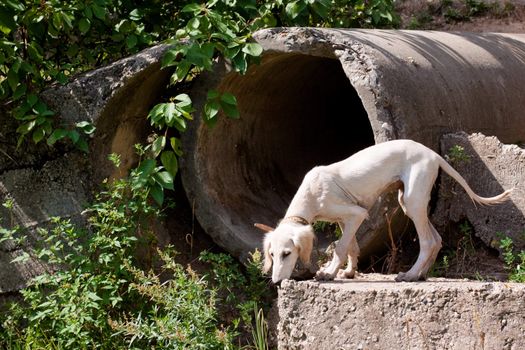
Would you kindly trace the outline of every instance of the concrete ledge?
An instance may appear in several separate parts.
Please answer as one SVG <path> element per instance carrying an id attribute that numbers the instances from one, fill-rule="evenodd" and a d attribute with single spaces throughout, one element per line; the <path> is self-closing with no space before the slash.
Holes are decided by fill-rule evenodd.
<path id="1" fill-rule="evenodd" d="M 270 319 L 278 349 L 483 349 L 525 349 L 525 284 L 437 279 L 415 283 L 394 283 L 394 275 L 367 274 L 358 276 L 356 280 L 337 280 L 332 282 L 300 281 L 287 280 L 282 283 L 277 302 Z"/>

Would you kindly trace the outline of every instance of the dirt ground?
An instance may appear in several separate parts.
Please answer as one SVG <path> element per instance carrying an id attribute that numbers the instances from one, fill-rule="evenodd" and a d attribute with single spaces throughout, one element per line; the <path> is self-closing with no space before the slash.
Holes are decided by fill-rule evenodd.
<path id="1" fill-rule="evenodd" d="M 525 32 L 525 0 L 519 0 L 426 0 L 399 0 L 396 7 L 401 17 L 401 28 L 406 29 L 436 30 L 445 31 L 488 32 L 519 33 Z"/>

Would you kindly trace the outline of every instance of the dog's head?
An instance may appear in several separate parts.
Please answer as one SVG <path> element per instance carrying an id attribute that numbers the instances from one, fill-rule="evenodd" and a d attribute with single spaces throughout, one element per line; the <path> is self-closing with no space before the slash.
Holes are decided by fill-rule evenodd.
<path id="1" fill-rule="evenodd" d="M 290 278 L 298 258 L 307 265 L 309 262 L 315 236 L 311 225 L 303 225 L 291 222 L 282 222 L 276 229 L 260 224 L 256 224 L 257 227 L 267 232 L 263 242 L 264 260 L 263 272 L 266 273 L 273 267 L 272 272 L 272 282 L 277 283 L 285 279 Z"/>

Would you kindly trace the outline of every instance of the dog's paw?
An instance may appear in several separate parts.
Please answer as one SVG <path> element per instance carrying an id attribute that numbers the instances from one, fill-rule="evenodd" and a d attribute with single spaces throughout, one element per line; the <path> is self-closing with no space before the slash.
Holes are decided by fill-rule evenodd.
<path id="1" fill-rule="evenodd" d="M 316 273 L 315 278 L 316 280 L 321 281 L 329 281 L 334 279 L 335 275 L 321 270 L 320 270 Z"/>
<path id="2" fill-rule="evenodd" d="M 344 279 L 352 279 L 354 278 L 356 274 L 356 270 L 354 269 L 352 270 L 339 270 L 337 274 L 337 278 Z"/>
<path id="3" fill-rule="evenodd" d="M 408 282 L 414 282 L 422 280 L 424 280 L 427 278 L 423 275 L 414 275 L 407 273 L 403 272 L 399 272 L 395 279 L 396 282 L 403 282 L 401 281 Z"/>

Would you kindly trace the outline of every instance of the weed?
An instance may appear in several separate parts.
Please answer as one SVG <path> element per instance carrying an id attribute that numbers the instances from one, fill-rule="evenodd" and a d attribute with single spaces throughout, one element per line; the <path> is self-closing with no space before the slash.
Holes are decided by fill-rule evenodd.
<path id="1" fill-rule="evenodd" d="M 510 272 L 508 277 L 509 281 L 525 283 L 525 251 L 523 250 L 518 253 L 515 252 L 513 239 L 500 233 L 496 233 L 500 238 L 499 246 L 502 253 L 506 269 Z"/>
<path id="2" fill-rule="evenodd" d="M 268 309 L 270 302 L 270 298 L 272 289 L 268 286 L 267 281 L 261 274 L 262 260 L 262 254 L 257 250 L 251 254 L 244 267 L 237 263 L 231 255 L 223 253 L 212 253 L 205 251 L 200 254 L 199 259 L 210 266 L 209 273 L 205 274 L 205 279 L 209 281 L 210 285 L 214 285 L 220 291 L 219 298 L 226 303 L 222 306 L 229 315 L 237 314 L 239 318 L 233 322 L 248 331 L 252 326 L 252 317 L 254 308 L 261 304 L 264 309 Z"/>
<path id="3" fill-rule="evenodd" d="M 428 273 L 429 277 L 438 277 L 445 276 L 448 272 L 450 268 L 450 253 L 446 253 L 448 254 L 443 255 L 441 259 L 442 260 L 437 260 L 430 269 Z"/>
<path id="4" fill-rule="evenodd" d="M 338 223 L 333 223 L 322 221 L 318 221 L 313 224 L 314 232 L 319 233 L 323 233 L 329 237 L 333 238 L 333 240 L 337 240 L 341 238 L 342 234 L 342 232 L 341 228 Z"/>
<path id="5" fill-rule="evenodd" d="M 469 16 L 477 16 L 485 14 L 489 9 L 489 7 L 484 1 L 472 0 L 465 0 L 468 11 Z"/>
<path id="6" fill-rule="evenodd" d="M 454 145 L 454 146 L 450 148 L 447 155 L 447 159 L 451 162 L 456 164 L 464 162 L 468 162 L 470 161 L 470 157 L 465 151 L 464 147 L 458 145 Z"/>
<path id="7" fill-rule="evenodd" d="M 411 18 L 407 28 L 412 29 L 420 29 L 424 28 L 429 24 L 433 22 L 433 18 L 431 14 L 427 11 L 424 11 L 412 17 Z"/>
<path id="8" fill-rule="evenodd" d="M 265 320 L 263 309 L 258 309 L 256 304 L 254 306 L 255 322 L 255 327 L 253 327 L 252 332 L 254 346 L 256 350 L 268 350 L 269 348 L 267 338 L 268 340 L 268 331 L 267 324 Z"/>
<path id="9" fill-rule="evenodd" d="M 437 260 L 429 272 L 429 276 L 437 277 L 448 276 L 473 276 L 477 279 L 481 277 L 480 271 L 471 271 L 474 265 L 473 262 L 476 258 L 476 244 L 473 238 L 473 228 L 467 220 L 463 220 L 457 227 L 453 242 L 448 243 L 448 248 L 444 248 L 440 259 Z"/>
<path id="10" fill-rule="evenodd" d="M 107 185 L 107 189 L 96 196 L 96 202 L 86 211 L 90 214 L 88 230 L 78 228 L 68 220 L 55 218 L 49 229 L 39 228 L 40 244 L 20 258 L 20 262 L 28 257 L 61 268 L 37 277 L 21 293 L 22 301 L 11 304 L 8 312 L 0 313 L 0 348 L 13 349 L 61 349 L 65 348 L 86 349 L 170 349 L 179 348 L 232 349 L 238 323 L 219 324 L 217 302 L 223 292 L 245 313 L 241 316 L 250 326 L 252 315 L 247 315 L 267 293 L 266 283 L 259 273 L 260 254 L 254 253 L 245 271 L 229 255 L 207 256 L 214 266 L 213 273 L 219 281 L 214 288 L 209 280 L 175 262 L 175 250 L 169 246 L 164 252 L 151 248 L 152 223 L 162 213 L 158 206 L 152 204 L 145 189 L 132 186 L 132 181 L 119 180 Z M 139 246 L 148 246 L 152 251 L 146 262 L 138 258 L 136 253 Z M 2 240 L 16 240 L 18 231 L 14 229 L 2 229 Z M 235 286 L 244 287 L 245 299 L 235 298 Z M 160 266 L 155 272 L 150 266 Z"/>

